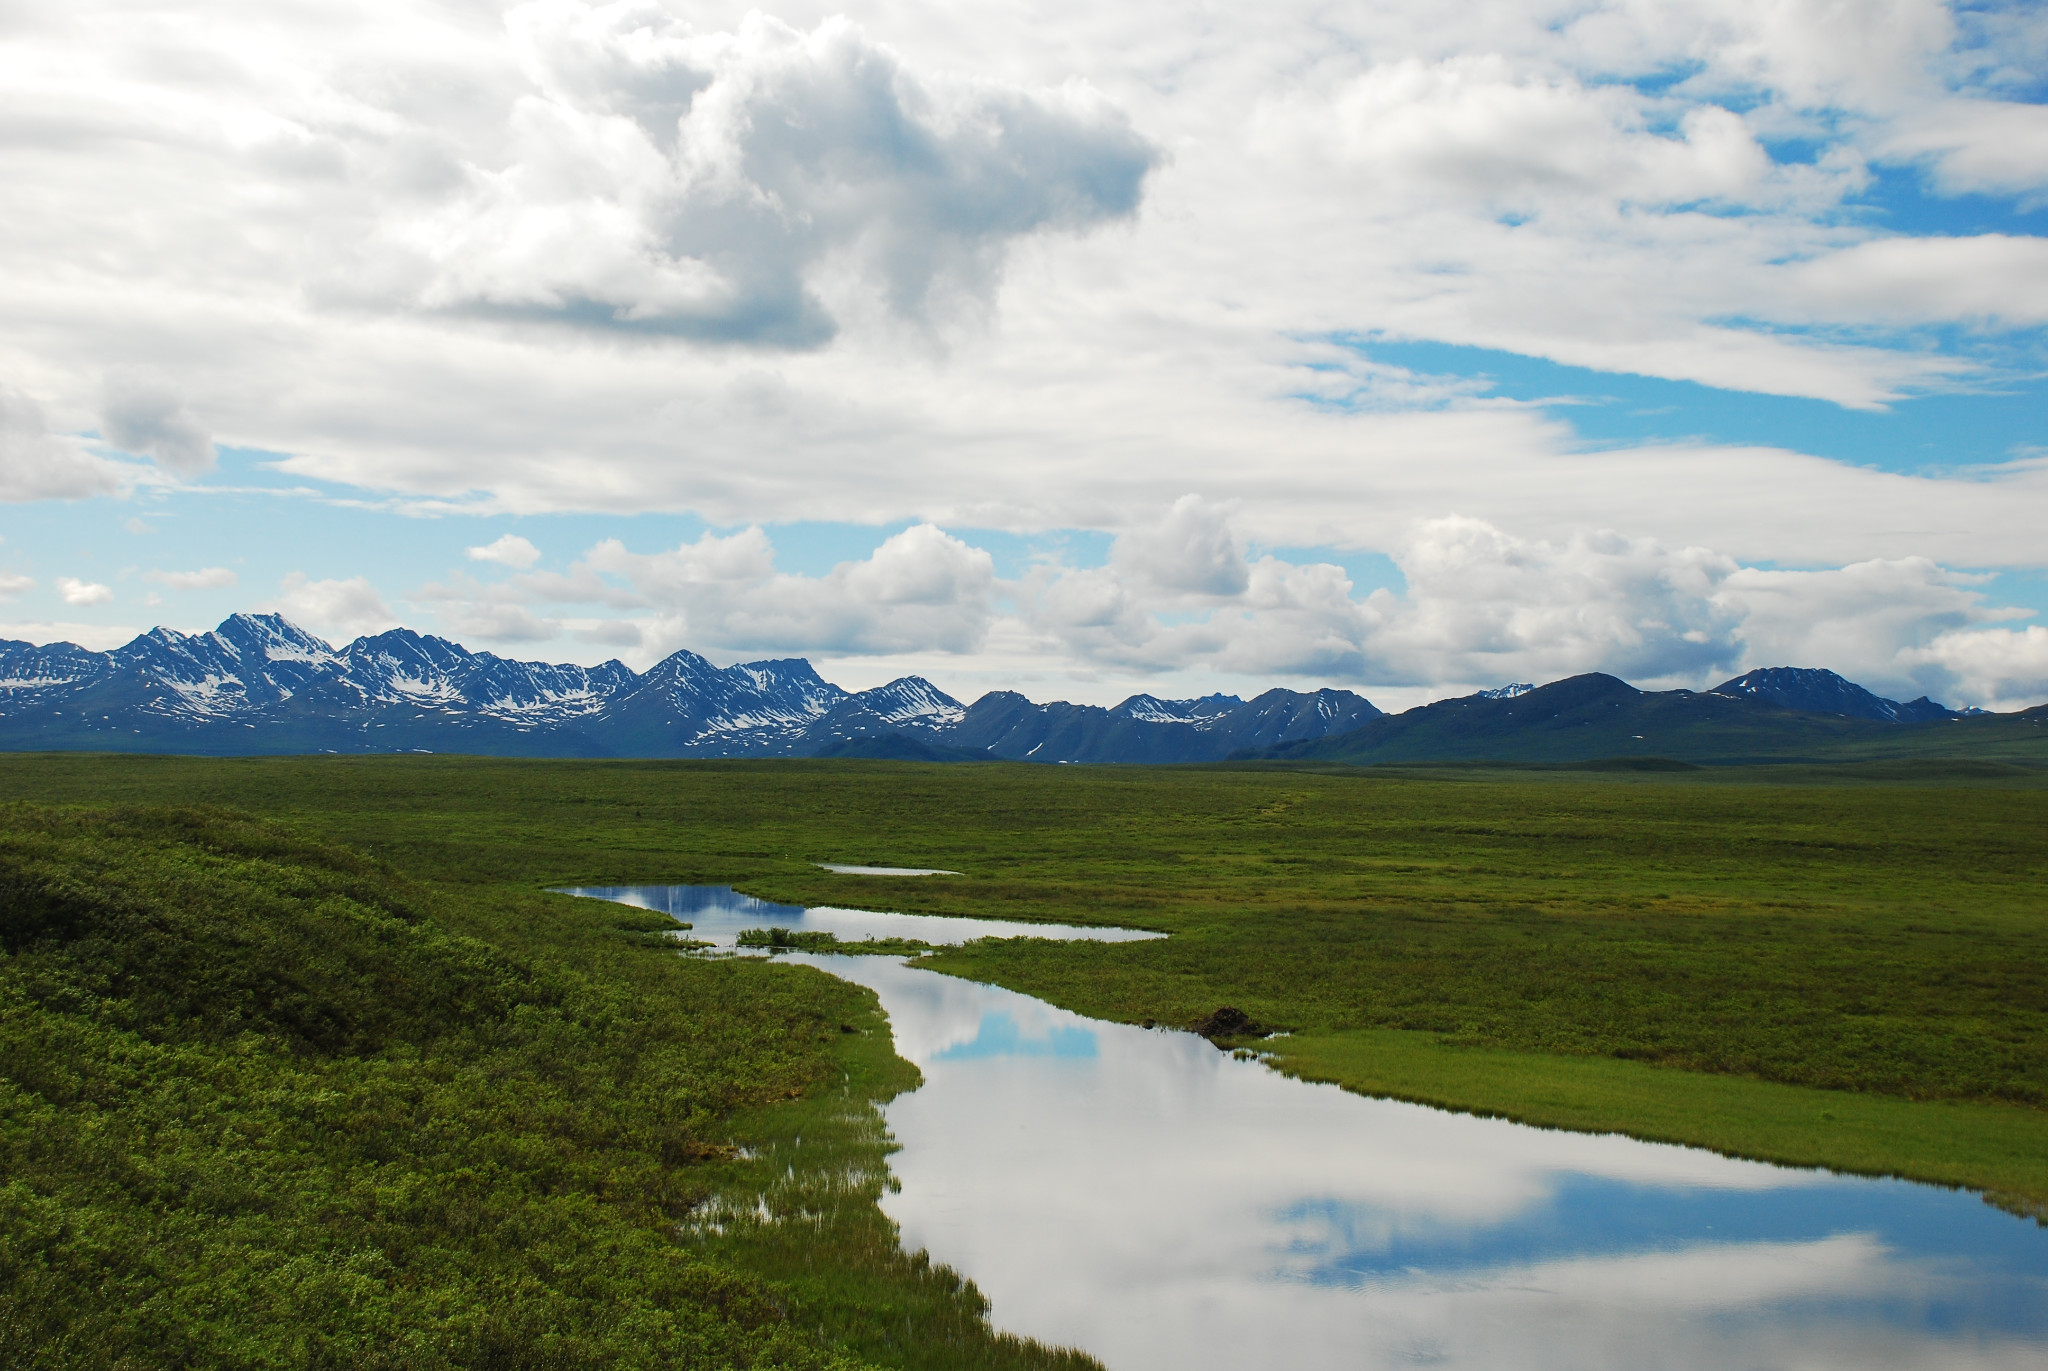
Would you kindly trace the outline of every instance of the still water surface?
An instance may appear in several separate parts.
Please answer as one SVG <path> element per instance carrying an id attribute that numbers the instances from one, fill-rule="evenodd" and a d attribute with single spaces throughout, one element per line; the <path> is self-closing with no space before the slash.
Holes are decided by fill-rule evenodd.
<path id="1" fill-rule="evenodd" d="M 1090 1020 L 1016 993 L 946 977 L 888 957 L 794 956 L 877 991 L 901 1054 L 919 1066 L 927 1083 L 886 1106 L 902 1191 L 884 1200 L 905 1241 L 970 1276 L 990 1298 L 999 1328 L 1088 1350 L 1117 1371 L 1175 1368 L 1740 1368 L 2042 1368 L 2048 1365 L 2048 1231 L 1958 1191 L 1736 1161 L 1691 1149 L 1540 1129 L 1361 1097 L 1288 1079 L 1191 1036 Z M 615 887 L 573 891 L 672 913 L 724 948 L 741 929 L 770 925 L 947 942 L 991 934 L 1131 938 L 1132 932 L 777 906 L 712 887 Z"/>

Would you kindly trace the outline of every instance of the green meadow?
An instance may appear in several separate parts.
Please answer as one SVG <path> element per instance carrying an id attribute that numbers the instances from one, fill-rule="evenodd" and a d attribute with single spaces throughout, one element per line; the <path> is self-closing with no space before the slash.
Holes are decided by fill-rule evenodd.
<path id="1" fill-rule="evenodd" d="M 715 882 L 774 900 L 1160 929 L 1169 940 L 1124 944 L 989 942 L 934 954 L 928 964 L 1108 1019 L 1186 1025 L 1228 1004 L 1289 1035 L 1257 1042 L 1279 1069 L 1359 1090 L 1562 1127 L 1619 1131 L 1767 1159 L 1967 1185 L 2022 1213 L 2048 1205 L 2048 775 L 2019 766 L 1933 762 L 1692 771 L 1448 768 L 1102 768 L 852 762 L 554 762 L 421 757 L 186 759 L 67 755 L 0 757 L 6 914 L 4 1313 L 0 1342 L 60 1348 L 44 1365 L 114 1365 L 169 1329 L 191 1340 L 193 1365 L 486 1365 L 508 1346 L 547 1346 L 552 1364 L 1087 1366 L 1085 1359 L 994 1335 L 970 1282 L 902 1251 L 878 1208 L 887 1151 L 873 1104 L 914 1083 L 868 994 L 802 967 L 667 956 L 644 915 L 543 892 L 556 883 Z M 820 861 L 957 868 L 958 878 L 836 877 Z"/>

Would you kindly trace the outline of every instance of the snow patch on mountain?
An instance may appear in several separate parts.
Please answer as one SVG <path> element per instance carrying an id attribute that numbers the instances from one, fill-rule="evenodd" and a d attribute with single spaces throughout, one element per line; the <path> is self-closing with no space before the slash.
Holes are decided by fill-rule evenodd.
<path id="1" fill-rule="evenodd" d="M 1218 693 L 1196 699 L 1165 700 L 1146 694 L 1132 696 L 1111 710 L 1141 722 L 1188 724 L 1200 729 L 1228 716 L 1243 705 L 1243 701 L 1237 696 Z"/>

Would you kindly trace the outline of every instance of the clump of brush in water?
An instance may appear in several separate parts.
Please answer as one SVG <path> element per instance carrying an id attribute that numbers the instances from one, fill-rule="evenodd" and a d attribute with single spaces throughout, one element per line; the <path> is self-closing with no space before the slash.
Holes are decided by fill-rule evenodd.
<path id="1" fill-rule="evenodd" d="M 932 950 L 930 943 L 915 939 L 895 938 L 842 941 L 833 932 L 821 930 L 795 930 L 777 927 L 744 930 L 736 936 L 736 946 L 746 948 L 764 948 L 773 953 L 793 951 L 820 953 L 892 955 L 916 955 Z"/>
<path id="2" fill-rule="evenodd" d="M 1254 1020 L 1240 1008 L 1225 1005 L 1212 1013 L 1189 1024 L 1190 1030 L 1212 1041 L 1225 1039 L 1258 1038 L 1267 1036 L 1271 1030 Z"/>

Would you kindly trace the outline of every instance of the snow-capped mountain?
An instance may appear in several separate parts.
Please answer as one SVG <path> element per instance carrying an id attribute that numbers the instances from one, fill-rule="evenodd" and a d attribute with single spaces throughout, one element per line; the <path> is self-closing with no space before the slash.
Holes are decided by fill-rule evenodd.
<path id="1" fill-rule="evenodd" d="M 276 615 L 237 614 L 205 635 L 157 628 L 110 652 L 96 653 L 68 644 L 0 643 L 0 748 L 127 750 L 219 754 L 426 751 L 499 755 L 680 757 L 841 755 L 981 757 L 1046 761 L 1210 761 L 1247 746 L 1268 746 L 1354 727 L 1380 712 L 1350 691 L 1272 691 L 1249 703 L 1225 694 L 1177 702 L 1141 694 L 1109 710 L 993 693 L 968 708 L 917 676 L 853 694 L 824 680 L 802 659 L 766 660 L 719 668 L 695 653 L 679 651 L 640 674 L 614 660 L 597 667 L 514 661 L 404 628 L 360 638 L 338 649 Z"/>

